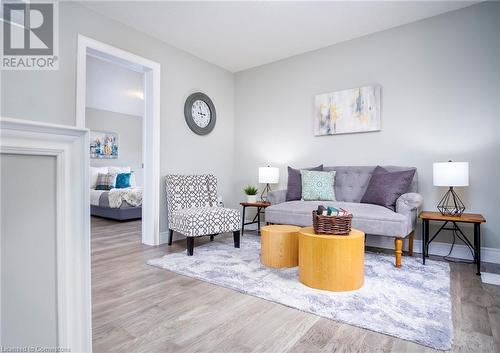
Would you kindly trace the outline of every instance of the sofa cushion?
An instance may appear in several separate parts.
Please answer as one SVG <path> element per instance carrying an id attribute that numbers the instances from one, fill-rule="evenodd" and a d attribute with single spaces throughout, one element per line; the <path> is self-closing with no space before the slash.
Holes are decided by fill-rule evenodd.
<path id="1" fill-rule="evenodd" d="M 301 170 L 292 168 L 288 165 L 288 177 L 287 184 L 286 201 L 300 200 L 302 196 L 302 185 Z M 323 164 L 313 168 L 305 168 L 302 170 L 317 171 L 323 171 Z"/>
<path id="2" fill-rule="evenodd" d="M 312 211 L 316 209 L 319 205 L 330 206 L 337 208 L 343 208 L 353 214 L 352 227 L 361 230 L 367 234 L 379 235 L 395 237 L 406 237 L 409 232 L 410 226 L 405 216 L 394 212 L 382 206 L 377 205 L 335 201 L 291 201 L 269 206 L 265 211 L 266 222 L 281 224 L 287 224 L 301 226 L 312 226 Z"/>
<path id="3" fill-rule="evenodd" d="M 378 166 L 375 170 L 371 178 L 366 191 L 361 200 L 362 203 L 368 203 L 380 205 L 388 208 L 394 211 L 395 209 L 397 199 L 403 194 L 407 193 L 415 172 L 415 170 L 388 172 L 383 168 Z"/>
<path id="4" fill-rule="evenodd" d="M 376 167 L 377 166 L 334 166 L 332 167 L 323 167 L 324 171 L 336 170 L 335 185 L 335 190 L 336 200 L 348 202 L 359 202 L 365 193 L 372 175 Z M 389 166 L 381 166 L 389 172 L 395 171 L 412 170 L 417 170 L 413 167 Z M 417 192 L 417 174 L 416 171 L 409 189 L 409 192 Z"/>

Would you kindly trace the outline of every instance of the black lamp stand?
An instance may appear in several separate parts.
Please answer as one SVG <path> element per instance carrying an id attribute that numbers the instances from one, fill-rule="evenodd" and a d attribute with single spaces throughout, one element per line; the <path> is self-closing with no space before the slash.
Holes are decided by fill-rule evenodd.
<path id="1" fill-rule="evenodd" d="M 462 215 L 465 209 L 465 207 L 463 203 L 459 197 L 454 191 L 453 187 L 450 187 L 437 206 L 438 210 L 440 211 L 442 215 L 452 216 L 456 216 L 458 217 Z"/>
<path id="2" fill-rule="evenodd" d="M 268 183 L 267 183 L 260 196 L 261 201 L 263 202 L 267 202 L 267 195 L 270 191 L 271 192 L 270 184 Z"/>

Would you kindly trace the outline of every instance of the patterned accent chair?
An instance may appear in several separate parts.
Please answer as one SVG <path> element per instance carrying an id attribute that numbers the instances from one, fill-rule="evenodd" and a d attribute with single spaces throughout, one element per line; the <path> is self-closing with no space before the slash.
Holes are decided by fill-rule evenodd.
<path id="1" fill-rule="evenodd" d="M 215 235 L 226 232 L 233 232 L 234 242 L 234 248 L 240 248 L 240 225 L 241 220 L 239 211 L 227 208 L 219 207 L 217 203 L 217 180 L 215 176 L 211 175 L 166 175 L 166 182 L 167 205 L 169 229 L 168 245 L 172 245 L 173 230 L 187 237 L 187 255 L 192 257 L 194 248 L 194 238 L 209 235 L 212 242 Z"/>

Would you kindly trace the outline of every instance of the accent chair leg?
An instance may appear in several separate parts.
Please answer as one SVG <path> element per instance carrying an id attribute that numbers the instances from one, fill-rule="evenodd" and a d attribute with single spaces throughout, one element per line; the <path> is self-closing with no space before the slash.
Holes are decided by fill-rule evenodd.
<path id="1" fill-rule="evenodd" d="M 187 242 L 187 256 L 193 256 L 194 248 L 194 237 L 187 236 L 189 237 L 186 238 Z"/>
<path id="2" fill-rule="evenodd" d="M 403 242 L 402 238 L 395 238 L 395 258 L 396 256 L 395 262 L 395 266 L 398 268 L 402 267 L 401 266 L 401 260 L 402 252 Z"/>
<path id="3" fill-rule="evenodd" d="M 214 235 L 210 235 L 210 241 L 212 242 L 214 239 Z"/>
<path id="4" fill-rule="evenodd" d="M 169 246 L 172 245 L 173 235 L 173 230 L 171 229 L 169 229 L 168 244 Z"/>
<path id="5" fill-rule="evenodd" d="M 408 254 L 409 256 L 413 256 L 413 250 L 414 236 L 414 232 L 412 231 L 408 237 Z"/>
<path id="6" fill-rule="evenodd" d="M 240 248 L 240 232 L 238 229 L 237 231 L 233 231 L 234 245 L 235 248 Z"/>

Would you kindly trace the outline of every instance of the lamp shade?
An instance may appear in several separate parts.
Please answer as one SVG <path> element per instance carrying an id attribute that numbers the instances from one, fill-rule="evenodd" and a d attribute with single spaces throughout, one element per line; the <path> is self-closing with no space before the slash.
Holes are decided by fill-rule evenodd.
<path id="1" fill-rule="evenodd" d="M 439 162 L 437 163 L 433 163 L 433 182 L 434 186 L 444 186 L 448 187 L 461 186 L 469 186 L 469 162 Z"/>
<path id="2" fill-rule="evenodd" d="M 268 167 L 259 167 L 259 183 L 270 184 L 275 184 L 279 182 L 279 168 L 266 166 Z"/>

